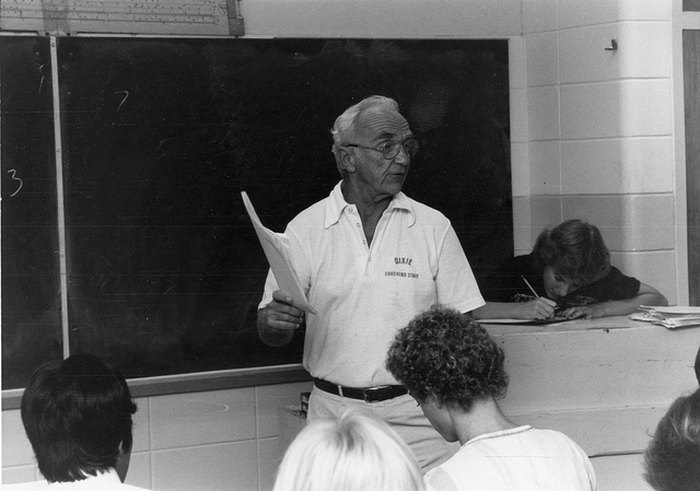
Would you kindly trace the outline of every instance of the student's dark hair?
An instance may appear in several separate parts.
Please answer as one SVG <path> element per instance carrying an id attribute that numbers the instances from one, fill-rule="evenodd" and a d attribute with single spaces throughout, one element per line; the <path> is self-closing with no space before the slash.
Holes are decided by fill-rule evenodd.
<path id="1" fill-rule="evenodd" d="M 405 327 L 398 332 L 388 352 L 386 367 L 408 390 L 420 402 L 432 397 L 440 404 L 470 410 L 474 401 L 489 397 L 502 398 L 507 390 L 508 378 L 504 370 L 504 354 L 502 350 L 481 326 L 469 316 L 452 309 L 438 306 L 418 315 Z"/>
<path id="2" fill-rule="evenodd" d="M 646 480 L 655 489 L 659 491 L 700 491 L 700 388 L 692 394 L 676 399 L 659 423 L 653 438 L 646 451 L 645 456 Z"/>
<path id="3" fill-rule="evenodd" d="M 610 255 L 598 227 L 578 219 L 571 219 L 563 222 L 552 230 L 544 230 L 539 236 L 533 250 L 538 261 L 544 266 L 551 266 L 557 274 L 576 280 L 583 284 L 588 284 L 606 275 L 610 269 Z"/>
<path id="4" fill-rule="evenodd" d="M 50 361 L 36 369 L 22 397 L 21 412 L 24 427 L 37 459 L 39 470 L 49 482 L 78 481 L 114 466 L 120 453 L 130 451 L 132 444 L 132 415 L 137 411 L 124 377 L 95 356 L 84 353 L 70 356 L 63 361 Z"/>

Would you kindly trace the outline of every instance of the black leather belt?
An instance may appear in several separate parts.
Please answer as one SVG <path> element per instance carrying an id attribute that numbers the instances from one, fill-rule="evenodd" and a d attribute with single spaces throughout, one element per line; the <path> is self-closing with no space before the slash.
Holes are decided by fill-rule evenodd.
<path id="1" fill-rule="evenodd" d="M 391 385 L 361 388 L 357 388 L 341 386 L 321 379 L 314 379 L 314 385 L 320 389 L 326 392 L 343 397 L 362 400 L 366 402 L 377 402 L 387 400 L 404 395 L 408 393 L 407 389 L 403 386 L 399 385 Z"/>

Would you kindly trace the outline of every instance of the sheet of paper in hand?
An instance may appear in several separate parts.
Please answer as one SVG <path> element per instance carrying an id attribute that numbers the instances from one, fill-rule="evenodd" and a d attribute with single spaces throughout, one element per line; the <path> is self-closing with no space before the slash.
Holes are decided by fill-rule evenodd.
<path id="1" fill-rule="evenodd" d="M 295 306 L 309 313 L 315 314 L 318 312 L 308 302 L 287 254 L 289 247 L 288 238 L 282 233 L 277 233 L 263 226 L 246 192 L 242 190 L 241 195 L 247 212 L 253 224 L 256 233 L 270 265 L 271 269 L 280 289 L 289 293 L 293 300 Z"/>

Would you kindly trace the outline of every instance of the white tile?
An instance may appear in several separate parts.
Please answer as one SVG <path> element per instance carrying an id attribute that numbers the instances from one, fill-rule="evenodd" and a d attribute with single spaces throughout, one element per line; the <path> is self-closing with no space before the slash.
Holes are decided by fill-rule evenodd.
<path id="1" fill-rule="evenodd" d="M 151 470 L 151 463 L 150 452 L 133 452 L 131 456 L 126 478 L 124 483 L 147 489 L 152 489 Z"/>
<path id="2" fill-rule="evenodd" d="M 657 138 L 630 138 L 599 140 L 566 141 L 561 143 L 562 163 L 562 185 L 564 194 L 597 194 L 674 192 L 674 166 L 673 143 L 671 136 Z"/>
<path id="3" fill-rule="evenodd" d="M 276 476 L 277 470 L 282 458 L 279 448 L 277 438 L 271 438 L 267 439 L 258 439 L 258 453 L 259 487 L 260 491 L 269 491 L 273 488 Z"/>
<path id="4" fill-rule="evenodd" d="M 525 0 L 522 2 L 523 28 L 523 32 L 528 33 L 550 31 L 556 30 L 558 26 L 558 0 Z"/>
<path id="5" fill-rule="evenodd" d="M 625 455 L 598 457 L 591 460 L 596 474 L 599 491 L 651 491 L 654 489 L 647 484 L 643 477 L 643 466 L 642 468 L 643 457 L 641 453 L 636 455 Z"/>
<path id="6" fill-rule="evenodd" d="M 33 465 L 29 465 L 13 467 L 5 467 L 3 462 L 2 475 L 2 484 L 11 484 L 29 482 L 42 479 L 39 474 L 37 466 Z"/>
<path id="7" fill-rule="evenodd" d="M 620 77 L 620 59 L 635 51 L 636 47 L 622 42 L 619 29 L 619 24 L 607 24 L 602 26 L 597 26 L 561 31 L 559 35 L 560 74 L 562 83 L 574 83 L 613 80 Z M 626 49 L 615 51 L 606 51 L 605 48 L 611 46 L 611 38 L 617 38 Z"/>
<path id="8" fill-rule="evenodd" d="M 513 142 L 510 147 L 511 173 L 511 177 L 512 197 L 519 197 L 530 195 L 530 184 L 529 177 L 530 173 L 529 166 L 528 144 L 524 142 Z"/>
<path id="9" fill-rule="evenodd" d="M 563 139 L 579 139 L 630 136 L 658 136 L 670 134 L 672 117 L 671 90 L 669 80 L 636 80 L 628 81 L 567 86 L 561 86 L 561 131 Z"/>
<path id="10" fill-rule="evenodd" d="M 528 142 L 528 89 L 516 89 L 510 88 L 509 93 L 510 130 L 511 142 Z"/>
<path id="11" fill-rule="evenodd" d="M 611 262 L 628 275 L 633 276 L 659 290 L 667 299 L 670 305 L 675 305 L 677 296 L 675 276 L 675 264 L 676 260 L 674 251 L 656 251 L 652 252 L 635 252 L 611 253 Z"/>
<path id="12" fill-rule="evenodd" d="M 149 409 L 149 402 L 148 398 L 139 398 L 134 400 L 137 405 L 137 411 L 133 417 L 133 452 L 146 451 L 150 449 Z"/>
<path id="13" fill-rule="evenodd" d="M 183 491 L 200 490 L 258 491 L 257 445 L 255 441 L 210 445 L 153 452 L 153 491 Z"/>
<path id="14" fill-rule="evenodd" d="M 527 83 L 528 87 L 552 85 L 559 83 L 559 63 L 558 40 L 558 33 L 554 32 L 541 33 L 528 35 L 525 40 L 527 57 Z"/>
<path id="15" fill-rule="evenodd" d="M 561 31 L 559 35 L 560 73 L 562 83 L 574 83 L 598 81 L 608 81 L 623 78 L 644 78 L 671 77 L 671 29 L 667 22 L 623 22 Z M 613 38 L 617 41 L 618 47 L 617 51 L 606 51 L 605 48 L 610 46 Z"/>
<path id="16" fill-rule="evenodd" d="M 560 138 L 559 117 L 560 110 L 559 105 L 559 91 L 557 87 L 532 87 L 528 89 L 528 130 L 530 140 L 551 140 Z"/>
<path id="17" fill-rule="evenodd" d="M 530 188 L 530 193 L 534 195 L 544 194 L 542 195 L 561 194 L 561 186 L 560 143 L 557 141 L 532 141 L 529 147 L 530 174 L 529 178 Z"/>
<path id="18" fill-rule="evenodd" d="M 295 406 L 299 406 L 300 402 L 300 394 L 303 392 L 310 392 L 313 387 L 312 382 L 303 382 L 301 383 L 260 386 L 255 388 L 256 397 L 257 423 L 257 437 L 261 438 L 277 436 L 278 432 L 278 408 L 291 405 Z"/>
<path id="19" fill-rule="evenodd" d="M 665 0 L 617 0 L 621 20 L 648 20 L 667 21 L 671 19 L 672 2 Z"/>
<path id="20" fill-rule="evenodd" d="M 647 80 L 645 81 L 631 81 L 623 84 L 624 88 L 621 101 L 621 136 L 664 135 L 672 134 L 673 109 L 672 88 L 669 80 Z"/>
<path id="21" fill-rule="evenodd" d="M 562 220 L 562 196 L 530 196 L 531 218 L 531 243 L 534 244 L 536 239 L 543 229 L 556 227 Z"/>
<path id="22" fill-rule="evenodd" d="M 563 197 L 564 219 L 578 218 L 588 221 L 599 228 L 610 251 L 641 251 L 673 249 L 675 245 L 675 232 L 673 220 L 674 198 L 672 194 L 661 195 L 654 194 L 650 195 L 641 195 L 567 196 Z"/>
<path id="23" fill-rule="evenodd" d="M 578 0 L 559 0 L 559 28 L 567 28 L 579 26 L 584 26 L 617 21 L 619 14 L 617 10 L 617 0 L 589 0 L 585 2 Z"/>
<path id="24" fill-rule="evenodd" d="M 255 439 L 255 415 L 254 388 L 235 389 L 154 397 L 150 401 L 152 449 L 160 449 L 210 443 Z"/>
<path id="25" fill-rule="evenodd" d="M 509 79 L 509 88 L 513 89 L 517 88 L 521 89 L 526 87 L 527 81 L 527 64 L 525 46 L 525 39 L 521 36 L 517 36 L 515 37 L 511 37 L 508 41 L 508 55 L 509 67 L 508 71 Z"/>
<path id="26" fill-rule="evenodd" d="M 620 76 L 624 78 L 644 77 L 648 78 L 661 77 L 670 77 L 672 73 L 672 40 L 671 35 L 672 31 L 669 23 L 630 22 L 620 25 L 619 46 L 618 53 L 620 57 Z"/>
<path id="27" fill-rule="evenodd" d="M 627 20 L 670 20 L 670 6 L 672 2 L 665 0 L 590 0 L 586 1 L 576 0 L 559 0 L 559 27 L 564 28 L 592 25 Z"/>
<path id="28" fill-rule="evenodd" d="M 2 411 L 2 466 L 10 466 L 35 465 L 34 454 L 29 441 L 24 430 L 19 409 L 15 410 L 6 410 Z"/>
<path id="29" fill-rule="evenodd" d="M 525 197 L 514 197 L 513 202 L 514 241 L 514 251 L 527 251 L 528 254 L 532 248 L 531 231 L 530 204 L 529 198 Z"/>

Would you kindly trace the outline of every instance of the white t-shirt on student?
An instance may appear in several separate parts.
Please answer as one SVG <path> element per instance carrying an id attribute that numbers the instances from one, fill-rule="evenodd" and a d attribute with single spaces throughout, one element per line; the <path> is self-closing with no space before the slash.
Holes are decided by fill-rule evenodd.
<path id="1" fill-rule="evenodd" d="M 465 443 L 455 455 L 443 464 L 427 473 L 424 478 L 429 491 L 455 491 L 462 490 L 485 491 L 595 491 L 597 487 L 594 470 L 587 456 L 575 442 L 562 433 L 552 430 L 536 429 L 525 425 L 507 430 L 481 435 Z"/>

